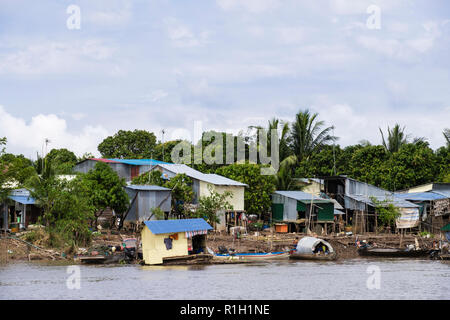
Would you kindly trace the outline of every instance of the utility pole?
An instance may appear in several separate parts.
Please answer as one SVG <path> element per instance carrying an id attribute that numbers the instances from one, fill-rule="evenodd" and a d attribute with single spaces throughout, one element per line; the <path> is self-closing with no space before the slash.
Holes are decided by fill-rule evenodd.
<path id="1" fill-rule="evenodd" d="M 164 147 L 164 137 L 165 131 L 166 130 L 162 129 L 162 141 L 163 157 L 163 162 L 165 162 L 165 156 L 164 152 L 165 154 Z"/>

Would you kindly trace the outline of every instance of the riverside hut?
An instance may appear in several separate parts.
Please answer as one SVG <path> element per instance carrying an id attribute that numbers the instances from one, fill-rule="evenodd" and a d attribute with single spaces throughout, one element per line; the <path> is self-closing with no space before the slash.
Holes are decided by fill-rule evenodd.
<path id="1" fill-rule="evenodd" d="M 164 220 L 146 221 L 145 226 L 142 230 L 141 236 L 144 263 L 150 265 L 161 264 L 169 258 L 175 258 L 186 259 L 191 255 L 206 252 L 206 238 L 208 230 L 214 229 L 203 219 L 200 218 L 196 219 Z"/>

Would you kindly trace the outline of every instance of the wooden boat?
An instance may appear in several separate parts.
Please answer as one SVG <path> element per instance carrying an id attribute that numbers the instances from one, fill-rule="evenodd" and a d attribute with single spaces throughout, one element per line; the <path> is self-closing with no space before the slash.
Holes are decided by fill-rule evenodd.
<path id="1" fill-rule="evenodd" d="M 296 250 L 292 251 L 289 259 L 304 260 L 332 261 L 337 259 L 337 254 L 329 243 L 325 240 L 313 237 L 304 237 L 298 242 Z"/>
<path id="2" fill-rule="evenodd" d="M 290 252 L 288 251 L 284 251 L 280 252 L 260 253 L 245 253 L 223 254 L 215 254 L 213 259 L 235 260 L 259 261 L 271 260 L 284 259 L 289 258 Z"/>
<path id="3" fill-rule="evenodd" d="M 125 255 L 123 254 L 115 254 L 113 255 L 108 255 L 84 256 L 80 256 L 77 258 L 81 263 L 88 264 L 107 264 L 120 263 L 121 261 L 126 259 Z"/>
<path id="4" fill-rule="evenodd" d="M 431 251 L 427 250 L 409 250 L 409 251 L 401 249 L 391 248 L 370 248 L 364 247 L 366 248 L 359 248 L 357 253 L 361 256 L 375 257 L 394 258 L 414 258 L 429 257 Z"/>
<path id="5" fill-rule="evenodd" d="M 337 259 L 337 255 L 336 252 L 334 252 L 327 254 L 315 254 L 299 253 L 294 251 L 290 256 L 290 259 L 299 260 L 308 260 L 327 261 L 332 261 Z"/>
<path id="6" fill-rule="evenodd" d="M 202 253 L 200 254 L 196 254 L 180 256 L 171 257 L 167 257 L 163 258 L 163 265 L 193 265 L 210 264 L 213 258 L 213 255 L 209 254 Z"/>

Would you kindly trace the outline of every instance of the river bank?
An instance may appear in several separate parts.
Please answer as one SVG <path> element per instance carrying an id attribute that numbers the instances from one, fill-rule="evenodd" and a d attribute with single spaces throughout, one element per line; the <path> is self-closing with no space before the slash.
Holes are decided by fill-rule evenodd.
<path id="1" fill-rule="evenodd" d="M 80 255 L 97 254 L 102 250 L 107 250 L 112 247 L 120 248 L 124 240 L 128 238 L 135 238 L 137 234 L 129 233 L 117 233 L 107 231 L 95 236 L 89 248 L 78 248 L 76 252 L 67 253 L 57 248 L 44 248 L 25 242 L 18 237 L 0 238 L 0 263 L 31 261 L 35 260 L 44 261 L 65 261 L 73 263 L 75 258 Z M 307 234 L 299 233 L 272 233 L 265 231 L 236 237 L 232 235 L 217 233 L 208 234 L 207 246 L 217 253 L 220 246 L 235 252 L 266 252 L 287 251 L 293 249 L 296 242 Z M 406 235 L 402 236 L 394 234 L 366 234 L 364 235 L 331 235 L 318 237 L 329 242 L 336 252 L 338 260 L 354 259 L 359 257 L 356 245 L 356 241 L 364 241 L 380 248 L 404 248 L 408 245 L 414 245 L 418 243 L 421 249 L 432 249 L 436 242 L 436 239 L 421 237 L 417 235 Z"/>

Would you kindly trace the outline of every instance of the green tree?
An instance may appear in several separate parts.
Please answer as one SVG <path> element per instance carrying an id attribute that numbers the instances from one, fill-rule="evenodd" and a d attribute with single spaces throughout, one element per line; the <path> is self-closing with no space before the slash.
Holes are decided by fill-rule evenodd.
<path id="1" fill-rule="evenodd" d="M 386 182 L 387 169 L 386 165 L 389 160 L 389 156 L 383 146 L 376 146 L 373 145 L 369 146 L 363 147 L 355 151 L 350 161 L 350 166 L 351 170 L 350 175 L 352 178 L 372 184 L 376 186 L 380 186 Z"/>
<path id="2" fill-rule="evenodd" d="M 97 162 L 94 168 L 87 173 L 78 177 L 87 187 L 90 191 L 89 195 L 92 203 L 95 209 L 95 223 L 97 226 L 97 220 L 107 208 L 114 210 L 117 215 L 120 216 L 127 210 L 129 203 L 129 198 L 124 188 L 126 184 L 125 180 L 120 178 L 117 174 L 108 164 L 101 162 Z"/>
<path id="3" fill-rule="evenodd" d="M 143 130 L 125 131 L 120 129 L 114 136 L 110 136 L 103 140 L 98 146 L 98 150 L 104 158 L 138 159 L 151 158 L 153 157 L 155 151 L 156 141 L 156 137 L 154 133 Z"/>
<path id="4" fill-rule="evenodd" d="M 19 186 L 23 185 L 26 180 L 31 176 L 36 175 L 36 171 L 33 165 L 33 161 L 26 158 L 22 155 L 16 155 L 8 153 L 4 153 L 4 154 L 0 156 L 0 160 L 4 165 L 7 172 L 6 174 L 10 181 L 19 183 Z"/>
<path id="5" fill-rule="evenodd" d="M 187 175 L 183 174 L 178 174 L 173 177 L 164 184 L 164 187 L 168 188 L 172 190 L 172 208 L 175 213 L 179 215 L 188 216 L 188 214 L 185 209 L 185 205 L 193 203 L 195 198 L 195 194 L 192 188 L 192 180 Z"/>
<path id="6" fill-rule="evenodd" d="M 374 205 L 377 215 L 378 220 L 382 223 L 383 226 L 395 227 L 395 223 L 397 218 L 399 218 L 401 214 L 398 208 L 394 206 L 394 204 L 388 199 L 382 201 L 378 200 L 374 197 L 371 197 L 371 201 Z"/>
<path id="7" fill-rule="evenodd" d="M 89 220 L 93 218 L 93 212 L 94 208 L 89 195 L 91 191 L 88 187 L 77 179 L 70 181 L 57 178 L 50 162 L 44 160 L 41 174 L 30 177 L 26 182 L 27 187 L 30 191 L 32 197 L 36 198 L 36 204 L 43 209 L 43 214 L 40 218 L 40 222 L 44 224 L 49 235 L 48 245 L 70 247 L 89 244 L 91 237 L 91 233 L 89 229 Z"/>
<path id="8" fill-rule="evenodd" d="M 325 123 L 324 121 L 318 121 L 318 113 L 311 114 L 310 110 L 304 110 L 296 114 L 295 120 L 292 124 L 291 129 L 291 144 L 293 152 L 298 162 L 308 159 L 311 155 L 319 151 L 324 146 L 337 140 L 337 138 L 331 134 L 333 127 L 324 127 Z"/>
<path id="9" fill-rule="evenodd" d="M 161 161 L 169 162 L 173 162 L 171 160 L 171 153 L 174 147 L 179 144 L 182 140 L 174 140 L 172 141 L 168 141 L 164 143 L 159 143 L 155 146 L 154 151 L 153 159 Z"/>
<path id="10" fill-rule="evenodd" d="M 54 169 L 57 174 L 68 174 L 72 173 L 73 168 L 77 162 L 77 157 L 73 152 L 63 148 L 61 149 L 52 149 L 46 156 L 47 161 L 51 162 Z"/>
<path id="11" fill-rule="evenodd" d="M 442 147 L 437 150 L 436 151 L 436 162 L 437 160 L 436 166 L 437 164 L 438 178 L 435 180 L 442 182 L 450 182 L 450 181 L 448 181 L 450 177 L 450 147 Z"/>
<path id="12" fill-rule="evenodd" d="M 276 177 L 272 175 L 261 175 L 261 165 L 245 163 L 247 164 L 234 164 L 220 168 L 215 172 L 218 174 L 248 185 L 245 192 L 244 198 L 246 211 L 250 214 L 255 214 L 260 215 L 269 212 L 271 207 L 271 196 L 276 188 Z"/>
<path id="13" fill-rule="evenodd" d="M 439 169 L 436 156 L 431 148 L 429 148 L 428 143 L 424 142 L 415 144 L 412 143 L 403 145 L 397 153 L 393 154 L 385 166 L 389 173 L 385 177 L 384 183 L 382 183 L 381 187 L 394 191 L 404 189 L 423 184 L 433 182 L 438 175 Z M 372 165 L 376 166 L 376 162 Z"/>
<path id="14" fill-rule="evenodd" d="M 151 185 L 164 186 L 166 182 L 162 177 L 162 173 L 158 170 L 153 170 L 144 173 L 133 179 L 131 183 L 134 185 Z"/>
<path id="15" fill-rule="evenodd" d="M 0 204 L 1 202 L 2 204 L 9 194 L 11 189 L 8 183 L 10 179 L 8 175 L 7 163 L 3 160 L 3 156 L 5 152 L 5 146 L 7 142 L 7 140 L 4 136 L 4 138 L 0 138 Z"/>
<path id="16" fill-rule="evenodd" d="M 395 124 L 392 130 L 388 127 L 387 133 L 387 141 L 385 138 L 383 131 L 379 128 L 382 138 L 382 143 L 385 148 L 388 152 L 392 154 L 399 151 L 402 146 L 409 143 L 409 139 L 410 135 L 406 135 L 404 132 L 406 127 L 401 128 L 399 124 Z M 414 138 L 412 142 L 414 144 L 422 142 L 426 139 L 423 138 Z"/>
<path id="17" fill-rule="evenodd" d="M 233 194 L 228 191 L 221 193 L 216 192 L 211 186 L 208 186 L 209 192 L 210 194 L 207 196 L 203 196 L 199 198 L 199 205 L 196 211 L 195 216 L 206 219 L 212 225 L 220 222 L 220 220 L 217 213 L 221 210 L 232 210 L 233 206 L 228 202 L 228 198 L 231 198 Z"/>
<path id="18" fill-rule="evenodd" d="M 450 130 L 449 128 L 445 128 L 447 129 L 444 129 L 443 134 L 446 140 L 446 144 L 447 148 L 450 148 Z"/>

